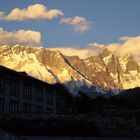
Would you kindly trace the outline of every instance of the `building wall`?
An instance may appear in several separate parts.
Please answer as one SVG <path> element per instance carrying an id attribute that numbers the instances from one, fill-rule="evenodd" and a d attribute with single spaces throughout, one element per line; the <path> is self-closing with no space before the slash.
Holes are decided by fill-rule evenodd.
<path id="1" fill-rule="evenodd" d="M 10 70 L 9 72 L 3 71 L 0 70 L 0 111 L 3 112 L 10 112 L 17 113 L 15 112 L 28 113 L 45 113 L 47 114 L 52 113 L 56 113 L 56 93 L 54 89 L 50 85 L 48 88 L 47 84 L 43 84 L 45 83 L 38 81 L 40 80 L 34 80 L 29 78 L 25 76 L 21 76 L 17 74 L 10 73 Z"/>

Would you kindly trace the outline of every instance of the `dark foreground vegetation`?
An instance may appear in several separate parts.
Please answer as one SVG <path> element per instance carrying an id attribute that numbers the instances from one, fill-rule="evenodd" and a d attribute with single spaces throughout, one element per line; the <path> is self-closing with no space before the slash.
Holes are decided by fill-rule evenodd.
<path id="1" fill-rule="evenodd" d="M 97 99 L 92 99 L 86 96 L 80 91 L 81 96 L 75 97 L 67 96 L 65 97 L 66 101 L 65 109 L 61 115 L 50 115 L 42 114 L 38 115 L 30 114 L 19 114 L 15 115 L 7 114 L 1 114 L 0 119 L 0 128 L 14 133 L 20 135 L 31 135 L 64 136 L 81 136 L 104 137 L 136 137 L 140 138 L 140 88 L 136 88 L 132 90 L 124 91 L 120 94 L 116 96 L 110 98 L 100 97 L 95 98 Z"/>
<path id="2" fill-rule="evenodd" d="M 5 130 L 7 130 L 15 134 L 20 135 L 34 135 L 56 136 L 95 136 L 99 136 L 99 134 L 100 134 L 98 129 L 95 125 L 94 122 L 85 120 L 86 119 L 82 117 L 78 117 L 63 115 L 52 115 L 44 118 L 43 115 L 39 115 L 41 116 L 30 116 L 32 118 L 29 118 L 29 116 L 24 116 L 26 118 L 22 118 L 18 116 L 15 118 L 12 117 L 11 119 L 1 119 L 1 128 Z"/>

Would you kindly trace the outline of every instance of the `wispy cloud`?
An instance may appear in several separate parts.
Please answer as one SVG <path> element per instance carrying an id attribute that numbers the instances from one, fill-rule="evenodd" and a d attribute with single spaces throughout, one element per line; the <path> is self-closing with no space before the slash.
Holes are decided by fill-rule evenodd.
<path id="1" fill-rule="evenodd" d="M 67 56 L 77 56 L 81 58 L 82 59 L 84 59 L 91 56 L 96 55 L 104 48 L 104 45 L 102 44 L 94 43 L 90 43 L 87 47 L 83 48 L 82 48 L 79 46 L 69 46 L 53 48 L 54 50 L 58 50 L 59 51 L 63 54 Z"/>
<path id="2" fill-rule="evenodd" d="M 49 19 L 49 20 L 59 16 L 64 15 L 64 14 L 61 10 L 57 9 L 52 9 L 48 10 L 46 6 L 42 4 L 33 4 L 35 5 L 30 5 L 25 9 L 15 8 L 12 10 L 11 11 L 8 15 L 4 15 L 6 14 L 2 11 L 0 11 L 0 20 L 13 21 L 17 21 L 15 20 L 19 21 L 37 19 Z"/>
<path id="3" fill-rule="evenodd" d="M 122 37 L 119 39 L 123 42 L 119 43 L 116 43 L 107 45 L 107 48 L 111 50 L 114 54 L 119 55 L 124 55 L 129 54 L 135 56 L 140 56 L 140 36 L 130 37 L 128 36 L 124 36 L 126 37 Z"/>
<path id="4" fill-rule="evenodd" d="M 90 27 L 91 26 L 91 22 L 86 19 L 86 18 L 78 16 L 76 16 L 72 18 L 62 18 L 60 21 L 61 24 L 65 24 L 63 23 L 71 25 L 76 32 L 83 32 L 87 31 Z"/>
<path id="5" fill-rule="evenodd" d="M 0 45 L 8 45 L 10 46 L 18 44 L 23 45 L 39 46 L 41 43 L 41 36 L 40 32 L 29 30 L 21 30 L 9 32 L 4 30 L 4 29 L 0 27 Z"/>
<path id="6" fill-rule="evenodd" d="M 118 43 L 105 44 L 91 43 L 84 48 L 76 47 L 72 46 L 72 47 L 67 46 L 65 47 L 58 47 L 57 49 L 65 55 L 70 56 L 76 55 L 83 59 L 91 56 L 99 54 L 104 48 L 108 48 L 114 55 L 119 56 L 124 56 L 128 54 L 133 56 L 139 63 L 140 61 L 140 36 L 136 36 L 132 37 L 128 36 L 124 36 L 119 39 L 118 40 L 122 41 Z"/>

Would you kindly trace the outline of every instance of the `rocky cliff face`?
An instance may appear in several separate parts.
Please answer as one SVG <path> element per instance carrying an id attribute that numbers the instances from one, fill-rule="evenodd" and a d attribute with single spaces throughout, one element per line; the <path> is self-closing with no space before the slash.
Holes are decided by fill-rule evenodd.
<path id="1" fill-rule="evenodd" d="M 91 89 L 93 89 L 97 92 L 102 92 L 102 90 L 95 85 L 83 75 L 73 67 L 71 66 L 69 62 L 65 57 L 64 55 L 57 51 L 43 48 L 24 47 L 22 46 L 17 45 L 13 47 L 5 46 L 1 46 L 0 49 L 0 65 L 13 69 L 17 71 L 24 71 L 30 75 L 47 82 L 52 84 L 55 83 L 59 82 L 64 84 L 69 88 L 70 92 L 71 92 L 75 94 L 79 91 L 79 89 L 85 86 L 89 89 L 92 87 L 95 87 Z"/>
<path id="2" fill-rule="evenodd" d="M 106 89 L 127 89 L 136 87 L 140 85 L 140 68 L 138 64 L 133 57 L 129 55 L 120 57 L 115 56 L 109 51 L 105 48 L 102 52 L 95 56 L 90 57 L 85 59 L 81 59 L 77 56 L 66 56 L 56 50 L 54 50 L 43 48 L 24 47 L 17 45 L 12 47 L 6 46 L 0 46 L 0 65 L 2 65 L 17 71 L 25 71 L 30 75 L 49 83 L 54 83 L 58 82 L 66 84 L 72 92 L 76 91 L 80 87 L 88 87 L 89 90 L 93 86 L 96 91 L 103 91 L 99 88 Z"/>
<path id="3" fill-rule="evenodd" d="M 129 54 L 126 56 L 118 57 L 114 55 L 109 51 L 105 48 L 102 52 L 95 56 L 90 57 L 82 60 L 82 61 L 84 65 L 85 66 L 79 67 L 79 64 L 75 63 L 69 58 L 71 65 L 74 67 L 84 75 L 93 83 L 105 89 L 114 88 L 119 89 L 117 88 L 123 89 L 127 89 L 131 88 L 138 87 L 140 86 L 140 68 L 138 64 L 134 59 L 132 55 L 131 57 Z"/>

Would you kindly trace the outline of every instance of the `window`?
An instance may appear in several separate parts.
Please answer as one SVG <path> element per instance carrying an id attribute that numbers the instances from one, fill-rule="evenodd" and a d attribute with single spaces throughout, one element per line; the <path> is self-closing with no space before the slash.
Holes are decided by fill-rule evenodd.
<path id="1" fill-rule="evenodd" d="M 4 111 L 4 99 L 0 98 L 0 111 Z"/>
<path id="2" fill-rule="evenodd" d="M 19 94 L 19 85 L 18 81 L 14 80 L 11 80 L 10 83 L 10 91 L 11 95 L 16 96 L 20 95 Z"/>
<path id="3" fill-rule="evenodd" d="M 32 98 L 32 88 L 30 84 L 28 84 L 24 83 L 23 92 L 23 96 L 26 100 L 27 99 L 31 100 Z"/>
<path id="4" fill-rule="evenodd" d="M 0 93 L 4 93 L 4 80 L 1 76 L 0 79 Z"/>
<path id="5" fill-rule="evenodd" d="M 46 103 L 52 105 L 53 103 L 53 93 L 51 92 L 46 91 Z"/>
<path id="6" fill-rule="evenodd" d="M 56 105 L 56 109 L 57 113 L 64 113 L 65 111 L 65 98 L 61 96 L 57 96 Z"/>
<path id="7" fill-rule="evenodd" d="M 52 114 L 53 113 L 53 109 L 51 108 L 46 108 L 46 113 L 48 114 Z"/>
<path id="8" fill-rule="evenodd" d="M 3 89 L 4 87 L 4 83 L 2 78 L 0 76 L 0 89 Z"/>
<path id="9" fill-rule="evenodd" d="M 43 102 L 43 89 L 40 87 L 36 87 L 35 92 L 35 100 L 38 102 Z"/>
<path id="10" fill-rule="evenodd" d="M 35 112 L 38 113 L 43 113 L 43 107 L 39 106 L 36 105 L 35 108 Z"/>
<path id="11" fill-rule="evenodd" d="M 24 103 L 23 104 L 23 112 L 28 113 L 32 112 L 32 104 Z"/>
<path id="12" fill-rule="evenodd" d="M 19 103 L 16 101 L 10 101 L 9 106 L 9 111 L 14 113 L 19 111 Z"/>

